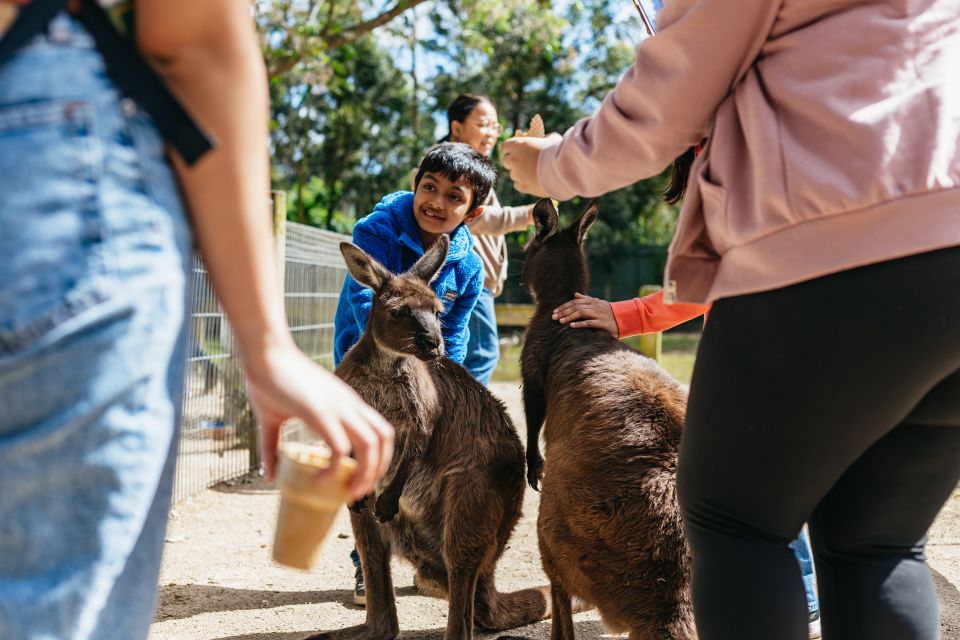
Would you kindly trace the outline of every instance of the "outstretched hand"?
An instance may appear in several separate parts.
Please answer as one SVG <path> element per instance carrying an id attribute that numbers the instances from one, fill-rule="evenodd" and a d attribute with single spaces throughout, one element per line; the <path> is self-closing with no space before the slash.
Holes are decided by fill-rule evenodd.
<path id="1" fill-rule="evenodd" d="M 544 137 L 515 137 L 505 141 L 502 145 L 502 163 L 508 170 L 515 187 L 518 191 L 540 197 L 545 197 L 549 195 L 540 183 L 537 172 L 537 167 L 541 151 L 545 148 L 557 144 L 562 138 L 558 133 L 552 133 Z"/>
<path id="2" fill-rule="evenodd" d="M 596 328 L 606 331 L 615 337 L 619 337 L 619 329 L 610 303 L 605 300 L 584 295 L 576 292 L 574 299 L 562 305 L 553 311 L 552 318 L 562 324 L 568 324 L 573 328 Z"/>
<path id="3" fill-rule="evenodd" d="M 330 473 L 338 467 L 343 457 L 352 454 L 357 462 L 357 469 L 350 485 L 351 495 L 357 500 L 371 492 L 388 467 L 393 454 L 394 430 L 384 418 L 360 398 L 354 390 L 304 355 L 298 348 L 292 346 L 276 347 L 255 366 L 248 366 L 248 388 L 250 399 L 260 425 L 260 450 L 267 477 L 274 478 L 281 426 L 288 419 L 298 417 L 327 444 L 332 453 Z"/>

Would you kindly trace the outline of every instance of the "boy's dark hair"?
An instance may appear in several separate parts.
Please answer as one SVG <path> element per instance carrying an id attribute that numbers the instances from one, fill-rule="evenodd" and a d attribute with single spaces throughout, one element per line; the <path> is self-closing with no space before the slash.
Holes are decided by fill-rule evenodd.
<path id="1" fill-rule="evenodd" d="M 473 211 L 487 199 L 496 179 L 496 173 L 490 162 L 480 153 L 467 144 L 458 142 L 443 142 L 430 149 L 420 163 L 414 183 L 414 190 L 418 188 L 422 177 L 428 172 L 443 176 L 452 181 L 457 181 L 462 175 L 472 188 L 473 196 L 469 211 Z"/>
<path id="2" fill-rule="evenodd" d="M 449 106 L 447 110 L 448 125 L 448 129 L 452 127 L 452 122 L 459 122 L 463 123 L 469 116 L 478 104 L 485 102 L 493 106 L 492 100 L 486 96 L 469 93 L 464 93 L 457 96 Z M 449 129 L 447 134 L 439 140 L 440 143 L 450 141 L 450 134 Z"/>

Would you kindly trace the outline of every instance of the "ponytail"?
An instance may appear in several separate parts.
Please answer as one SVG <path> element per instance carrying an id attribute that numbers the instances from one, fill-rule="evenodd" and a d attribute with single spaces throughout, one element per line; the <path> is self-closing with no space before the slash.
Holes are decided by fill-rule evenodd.
<path id="1" fill-rule="evenodd" d="M 695 152 L 693 146 L 674 160 L 671 175 L 670 184 L 664 192 L 663 197 L 664 201 L 669 204 L 674 204 L 680 201 L 685 193 L 688 182 L 690 170 L 695 157 Z"/>
<path id="2" fill-rule="evenodd" d="M 696 158 L 702 150 L 706 142 L 705 138 L 701 143 L 689 148 L 682 154 L 675 159 L 673 163 L 670 183 L 663 194 L 664 201 L 669 204 L 675 204 L 681 200 L 685 194 L 688 185 L 690 170 Z"/>

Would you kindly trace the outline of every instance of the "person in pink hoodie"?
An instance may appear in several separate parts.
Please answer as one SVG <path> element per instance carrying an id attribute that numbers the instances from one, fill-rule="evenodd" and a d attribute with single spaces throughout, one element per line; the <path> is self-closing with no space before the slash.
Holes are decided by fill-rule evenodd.
<path id="1" fill-rule="evenodd" d="M 709 141 L 693 164 L 665 275 L 665 300 L 712 305 L 696 360 L 678 466 L 678 495 L 693 559 L 693 598 L 700 639 L 735 638 L 801 640 L 806 637 L 806 616 L 799 568 L 788 546 L 807 520 L 816 561 L 824 636 L 832 639 L 931 640 L 939 637 L 937 598 L 924 555 L 926 531 L 960 479 L 960 183 L 960 8 L 956 0 L 762 1 L 671 0 L 659 17 L 659 33 L 639 46 L 636 60 L 596 112 L 561 135 L 509 140 L 503 147 L 504 163 L 520 191 L 560 199 L 598 195 L 654 175 L 704 137 Z"/>

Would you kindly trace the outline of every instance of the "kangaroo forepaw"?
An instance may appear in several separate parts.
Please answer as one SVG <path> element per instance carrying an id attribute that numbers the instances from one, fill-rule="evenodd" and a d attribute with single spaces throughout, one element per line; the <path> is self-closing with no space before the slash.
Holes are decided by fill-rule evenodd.
<path id="1" fill-rule="evenodd" d="M 376 500 L 373 513 L 377 520 L 381 523 L 385 523 L 390 521 L 397 515 L 399 508 L 399 497 L 391 495 L 387 493 L 382 493 Z"/>
<path id="2" fill-rule="evenodd" d="M 536 458 L 528 460 L 527 478 L 530 486 L 536 491 L 540 491 L 539 484 L 540 481 L 543 477 L 543 471 L 544 461 L 542 457 L 538 456 Z"/>

